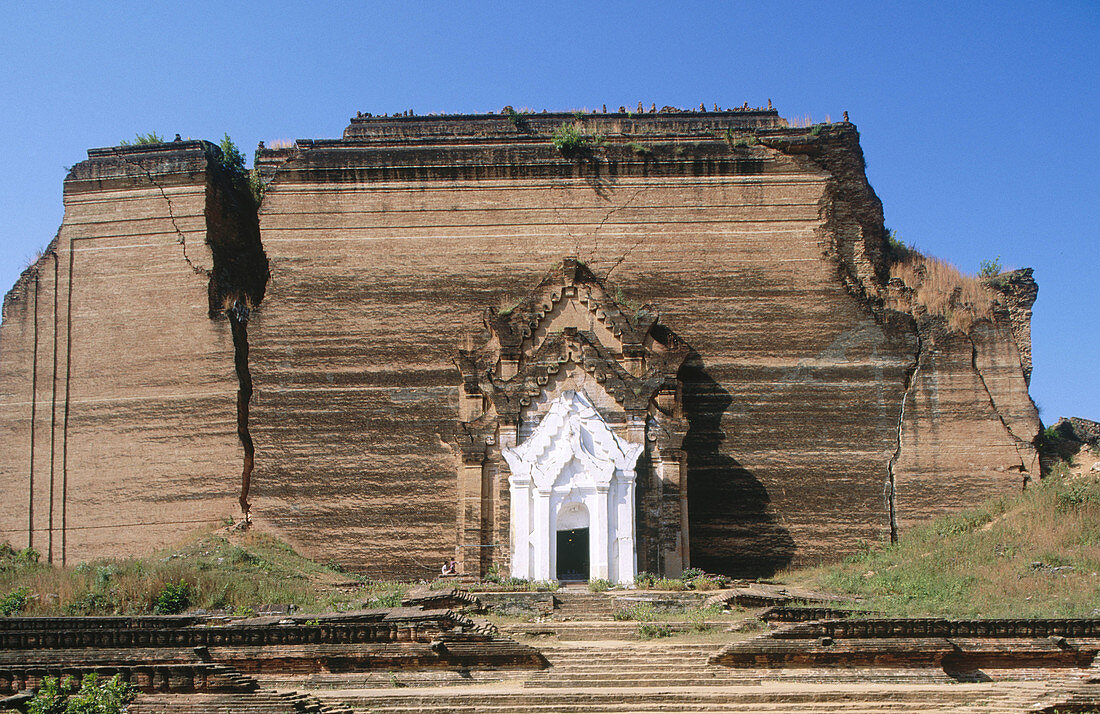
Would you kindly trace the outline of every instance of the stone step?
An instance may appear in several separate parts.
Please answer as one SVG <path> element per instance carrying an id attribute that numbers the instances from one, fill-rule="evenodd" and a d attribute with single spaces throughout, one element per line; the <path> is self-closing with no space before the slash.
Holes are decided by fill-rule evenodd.
<path id="1" fill-rule="evenodd" d="M 295 676 L 279 675 L 256 676 L 264 688 L 287 689 L 305 689 L 310 691 L 352 689 L 454 686 L 463 686 L 473 684 L 495 684 L 511 681 L 522 681 L 531 675 L 531 670 L 471 670 L 467 671 L 435 670 L 407 670 L 403 671 L 386 671 L 358 672 L 343 674 L 311 674 Z"/>
<path id="2" fill-rule="evenodd" d="M 465 705 L 449 703 L 436 706 L 402 706 L 398 704 L 375 705 L 351 708 L 357 714 L 475 714 L 482 711 L 488 714 L 571 714 L 585 712 L 612 714 L 627 714 L 683 712 L 716 712 L 765 714 L 803 714 L 807 712 L 857 714 L 912 714 L 928 712 L 963 714 L 970 712 L 986 714 L 1018 713 L 1022 710 L 1017 704 L 985 702 L 978 704 L 963 701 L 883 702 L 853 700 L 843 702 L 781 703 L 737 702 L 687 702 L 672 704 L 595 705 L 588 703 L 557 705 L 542 705 L 535 701 L 529 702 L 518 701 L 514 705 L 502 707 L 486 707 L 479 704 Z"/>
<path id="3" fill-rule="evenodd" d="M 247 693 L 215 694 L 141 694 L 127 708 L 128 714 L 310 714 L 352 714 L 353 710 L 345 704 L 338 702 L 322 702 L 309 695 L 290 692 L 259 691 Z"/>
<path id="4" fill-rule="evenodd" d="M 332 696 L 357 709 L 376 708 L 380 711 L 433 710 L 496 712 L 529 711 L 572 711 L 580 705 L 594 711 L 636 711 L 643 709 L 666 711 L 700 711 L 706 708 L 733 704 L 817 706 L 863 704 L 897 709 L 907 707 L 964 706 L 979 702 L 1008 703 L 1009 697 L 986 686 L 946 685 L 938 687 L 872 687 L 833 688 L 811 687 L 801 691 L 768 691 L 757 688 L 732 688 L 704 691 L 690 687 L 667 687 L 657 691 L 636 691 L 631 689 L 577 690 L 562 692 L 547 689 L 516 692 L 466 690 L 461 692 L 438 692 L 409 694 L 395 691 L 356 695 L 347 692 Z"/>
<path id="5" fill-rule="evenodd" d="M 532 643 L 531 638 L 555 636 L 560 640 L 605 640 L 650 641 L 654 638 L 644 638 L 638 633 L 642 623 L 665 627 L 669 633 L 675 634 L 701 631 L 695 623 L 683 621 L 641 623 L 633 621 L 587 622 L 563 621 L 541 623 L 520 623 L 501 627 L 501 631 L 508 636 L 523 638 L 525 642 Z M 728 622 L 706 623 L 705 631 L 712 632 L 725 630 L 729 626 Z M 542 649 L 536 644 L 536 648 Z"/>
<path id="6" fill-rule="evenodd" d="M 651 705 L 605 706 L 586 704 L 555 706 L 542 706 L 534 702 L 522 703 L 507 708 L 484 708 L 479 705 L 464 706 L 448 704 L 436 707 L 404 707 L 397 705 L 351 709 L 357 714 L 403 714 L 415 712 L 419 714 L 458 714 L 482 712 L 489 714 L 571 714 L 575 712 L 602 712 L 608 714 L 640 714 L 644 712 L 750 712 L 754 714 L 805 714 L 809 712 L 832 712 L 850 714 L 913 714 L 926 712 L 999 714 L 1004 713 L 1020 714 L 1022 707 L 1013 703 L 922 702 L 904 703 L 882 703 L 870 701 L 852 701 L 848 702 L 782 703 L 763 704 L 754 702 L 686 703 L 674 705 Z"/>

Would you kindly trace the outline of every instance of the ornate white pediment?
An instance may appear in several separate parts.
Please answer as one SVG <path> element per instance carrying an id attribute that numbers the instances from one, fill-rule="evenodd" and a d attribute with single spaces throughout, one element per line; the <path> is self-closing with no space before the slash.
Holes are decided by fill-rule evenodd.
<path id="1" fill-rule="evenodd" d="M 583 393 L 567 390 L 555 400 L 530 437 L 516 447 L 503 449 L 502 453 L 510 468 L 513 482 L 533 482 L 536 488 L 544 491 L 571 484 L 561 483 L 571 476 L 582 478 L 589 482 L 582 485 L 607 486 L 615 476 L 616 471 L 633 474 L 634 467 L 643 449 L 644 445 L 631 443 L 614 433 Z M 577 466 L 570 467 L 575 460 Z"/>
<path id="2" fill-rule="evenodd" d="M 618 290 L 609 290 L 583 262 L 569 256 L 553 267 L 528 295 L 508 309 L 486 308 L 481 325 L 465 338 L 455 361 L 463 379 L 459 392 L 459 427 L 452 437 L 460 456 L 459 491 L 465 500 L 458 510 L 459 536 L 456 550 L 467 573 L 485 573 L 492 563 L 508 563 L 514 577 L 541 580 L 558 576 L 556 533 L 589 525 L 589 577 L 630 584 L 639 565 L 635 537 L 644 538 L 654 564 L 662 533 L 679 532 L 682 526 L 680 511 L 663 504 L 665 486 L 647 478 L 637 494 L 637 462 L 643 452 L 651 451 L 648 476 L 657 462 L 663 482 L 679 485 L 678 471 L 671 471 L 687 428 L 680 402 L 679 371 L 692 350 L 659 321 L 654 306 L 625 302 Z M 638 525 L 636 505 L 646 500 L 645 525 Z M 504 486 L 495 474 L 507 474 L 508 495 L 489 493 Z M 495 503 L 509 503 L 507 523 Z M 507 556 L 493 547 L 508 542 Z M 487 530 L 493 532 L 492 544 L 485 541 Z M 668 572 L 679 572 L 674 558 Z"/>

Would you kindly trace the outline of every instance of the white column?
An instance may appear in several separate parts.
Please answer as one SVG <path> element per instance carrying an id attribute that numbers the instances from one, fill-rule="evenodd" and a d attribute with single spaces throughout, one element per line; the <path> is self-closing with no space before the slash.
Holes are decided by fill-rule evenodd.
<path id="1" fill-rule="evenodd" d="M 550 565 L 550 539 L 551 535 L 550 512 L 550 490 L 535 489 L 534 496 L 533 542 L 534 548 L 534 555 L 530 570 L 532 580 L 551 580 Z"/>
<path id="2" fill-rule="evenodd" d="M 527 579 L 531 577 L 531 568 L 529 560 L 531 525 L 531 481 L 527 479 L 517 479 L 513 477 L 510 482 L 511 500 L 510 498 L 511 521 L 510 527 L 512 564 L 511 571 L 512 577 Z"/>
<path id="3" fill-rule="evenodd" d="M 634 517 L 635 497 L 635 482 L 633 472 L 628 472 L 625 476 L 625 481 L 622 485 L 622 494 L 621 499 L 617 501 L 618 521 L 617 535 L 618 555 L 617 582 L 621 584 L 632 584 L 637 572 L 637 555 L 635 545 L 635 521 Z"/>
<path id="4" fill-rule="evenodd" d="M 609 575 L 609 550 L 608 541 L 611 526 L 609 516 L 609 487 L 605 484 L 597 484 L 592 504 L 589 508 L 590 516 L 590 527 L 589 531 L 591 540 L 590 547 L 590 579 L 598 578 L 607 579 Z"/>

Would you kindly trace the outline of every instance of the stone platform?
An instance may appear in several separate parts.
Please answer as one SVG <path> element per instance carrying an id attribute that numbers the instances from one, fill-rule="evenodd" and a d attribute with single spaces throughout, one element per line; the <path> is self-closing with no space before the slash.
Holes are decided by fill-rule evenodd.
<path id="1" fill-rule="evenodd" d="M 216 712 L 349 711 L 337 705 L 324 707 L 307 696 L 261 689 L 263 678 L 384 670 L 467 671 L 471 669 L 539 669 L 546 661 L 535 649 L 508 639 L 454 611 L 402 607 L 324 616 L 279 618 L 270 617 L 239 621 L 193 618 L 0 618 L 0 696 L 33 690 L 48 676 L 118 675 L 143 693 L 131 708 L 131 712 Z"/>

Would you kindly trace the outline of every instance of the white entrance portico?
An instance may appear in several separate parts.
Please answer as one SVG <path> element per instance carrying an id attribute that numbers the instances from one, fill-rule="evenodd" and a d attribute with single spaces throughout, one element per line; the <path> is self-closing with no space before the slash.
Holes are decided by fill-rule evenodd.
<path id="1" fill-rule="evenodd" d="M 640 443 L 632 443 L 614 433 L 583 392 L 566 391 L 556 398 L 529 438 L 512 448 L 504 448 L 501 452 L 510 469 L 510 508 L 511 576 L 544 581 L 562 576 L 558 555 L 559 543 L 588 541 L 588 572 L 580 574 L 589 579 L 601 578 L 624 584 L 633 583 L 637 567 L 635 543 L 635 466 L 644 446 Z M 574 552 L 569 552 L 570 569 L 577 561 Z"/>
<path id="2" fill-rule="evenodd" d="M 528 580 L 605 578 L 629 585 L 639 569 L 674 578 L 689 565 L 686 453 L 682 446 L 688 428 L 679 373 L 693 350 L 660 321 L 653 305 L 623 305 L 582 261 L 565 256 L 529 294 L 509 309 L 487 308 L 480 325 L 468 332 L 455 358 L 462 380 L 458 396 L 458 425 L 448 436 L 457 456 L 456 559 L 461 573 L 485 578 L 494 568 Z"/>

